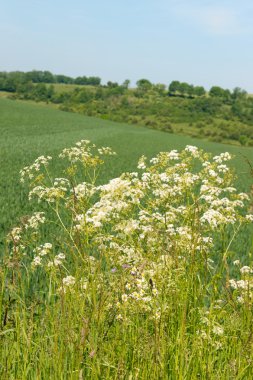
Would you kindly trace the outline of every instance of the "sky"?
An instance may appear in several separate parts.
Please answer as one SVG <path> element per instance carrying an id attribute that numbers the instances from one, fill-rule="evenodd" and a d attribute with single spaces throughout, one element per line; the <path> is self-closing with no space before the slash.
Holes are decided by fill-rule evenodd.
<path id="1" fill-rule="evenodd" d="M 146 78 L 155 83 L 169 84 L 173 80 L 185 81 L 195 85 L 202 85 L 207 89 L 214 85 L 232 89 L 238 86 L 253 93 L 253 0 L 247 0 L 88 0 L 0 0 L 0 71 L 11 71 L 15 70 L 28 71 L 33 69 L 48 70 L 56 74 L 63 74 L 75 77 L 81 75 L 101 77 L 104 84 L 109 80 L 121 83 L 126 79 L 130 79 L 133 87 L 137 79 Z"/>

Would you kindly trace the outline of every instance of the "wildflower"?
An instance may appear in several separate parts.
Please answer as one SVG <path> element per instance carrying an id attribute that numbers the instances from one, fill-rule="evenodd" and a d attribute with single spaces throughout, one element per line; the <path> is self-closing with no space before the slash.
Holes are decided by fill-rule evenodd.
<path id="1" fill-rule="evenodd" d="M 32 263 L 32 266 L 36 267 L 37 266 L 41 266 L 42 264 L 42 260 L 40 256 L 35 256 Z"/>
<path id="2" fill-rule="evenodd" d="M 218 326 L 214 326 L 212 330 L 215 335 L 219 335 L 220 336 L 224 334 L 224 329 L 222 327 Z"/>
<path id="3" fill-rule="evenodd" d="M 146 170 L 146 163 L 147 157 L 143 156 L 142 155 L 140 159 L 139 159 L 137 168 L 140 169 L 144 170 L 145 168 Z"/>
<path id="4" fill-rule="evenodd" d="M 240 271 L 242 274 L 246 274 L 251 272 L 251 268 L 247 266 L 243 266 L 240 270 Z"/>
<path id="5" fill-rule="evenodd" d="M 72 276 L 68 276 L 64 278 L 63 279 L 62 281 L 65 286 L 70 286 L 75 284 L 75 278 Z"/>
<path id="6" fill-rule="evenodd" d="M 199 153 L 198 148 L 195 146 L 187 145 L 185 149 L 185 151 L 191 153 L 193 157 L 198 157 Z"/>

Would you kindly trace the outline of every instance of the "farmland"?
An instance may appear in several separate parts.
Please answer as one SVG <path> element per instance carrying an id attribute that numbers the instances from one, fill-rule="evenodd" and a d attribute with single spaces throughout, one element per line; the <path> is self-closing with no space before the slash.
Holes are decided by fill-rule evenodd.
<path id="1" fill-rule="evenodd" d="M 1 171 L 0 201 L 1 207 L 1 236 L 21 216 L 29 210 L 26 193 L 19 183 L 19 171 L 38 156 L 44 154 L 49 154 L 55 156 L 64 148 L 83 138 L 91 139 L 95 143 L 111 146 L 119 155 L 108 165 L 107 169 L 101 178 L 104 182 L 126 170 L 134 170 L 139 156 L 144 154 L 150 157 L 159 152 L 174 149 L 181 149 L 188 144 L 192 144 L 215 154 L 226 150 L 235 155 L 234 165 L 237 171 L 239 188 L 243 190 L 248 189 L 251 183 L 250 170 L 247 160 L 253 161 L 253 148 L 244 148 L 208 142 L 186 137 L 152 130 L 145 128 L 102 120 L 59 111 L 42 104 L 38 105 L 1 98 L 0 103 L 0 127 L 1 137 L 0 141 Z"/>
<path id="2" fill-rule="evenodd" d="M 49 105 L 2 98 L 0 100 L 0 174 L 1 244 L 0 301 L 0 379 L 116 379 L 252 379 L 252 232 L 249 226 L 251 215 L 246 217 L 250 205 L 244 192 L 249 192 L 252 182 L 253 148 L 221 144 L 151 129 L 140 126 L 109 121 L 58 110 Z M 11 227 L 20 226 L 12 231 L 6 244 L 3 239 Z M 128 174 L 108 183 L 111 179 L 120 176 L 122 172 L 139 172 Z M 20 170 L 26 166 L 22 176 L 24 183 L 20 183 Z M 215 158 L 204 155 L 198 148 L 212 154 Z M 234 172 L 237 192 L 232 189 Z M 34 166 L 30 166 L 38 156 L 42 156 Z M 85 140 L 90 140 L 98 147 L 93 147 Z M 92 180 L 99 174 L 97 184 Z M 29 190 L 33 200 L 28 202 Z"/>
<path id="3" fill-rule="evenodd" d="M 125 80 L 122 84 L 110 81 L 102 85 L 100 77 L 81 77 L 73 78 L 60 75 L 55 75 L 47 71 L 35 71 L 29 72 L 0 72 L 0 92 L 7 93 L 10 98 L 29 101 L 44 102 L 62 110 L 117 122 L 144 126 L 166 132 L 185 135 L 191 137 L 205 139 L 210 141 L 240 146 L 253 146 L 253 128 L 252 97 L 248 95 L 246 91 L 239 87 L 235 87 L 232 91 L 218 86 L 212 86 L 208 92 L 203 86 L 195 86 L 185 82 L 173 81 L 169 84 L 153 83 L 146 79 L 139 79 L 134 86 L 130 88 L 130 80 Z"/>

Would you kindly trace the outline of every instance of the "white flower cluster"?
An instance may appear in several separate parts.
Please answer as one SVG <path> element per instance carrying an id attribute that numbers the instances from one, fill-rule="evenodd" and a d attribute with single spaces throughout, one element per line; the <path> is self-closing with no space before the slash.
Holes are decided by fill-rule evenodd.
<path id="1" fill-rule="evenodd" d="M 42 166 L 47 166 L 50 160 L 52 160 L 52 157 L 50 156 L 41 156 L 37 158 L 31 166 L 27 166 L 23 168 L 20 172 L 21 182 L 24 182 L 26 178 L 30 180 L 34 178 L 39 172 Z"/>
<path id="2" fill-rule="evenodd" d="M 66 293 L 69 289 L 70 292 L 73 288 L 76 282 L 76 281 L 75 277 L 74 277 L 70 275 L 67 276 L 62 279 L 62 286 L 57 290 L 60 292 Z"/>
<path id="3" fill-rule="evenodd" d="M 40 224 L 44 224 L 46 219 L 45 217 L 45 213 L 43 212 L 37 212 L 32 215 L 32 216 L 27 219 L 24 226 L 26 229 L 30 228 L 36 230 L 37 230 Z"/>
<path id="4" fill-rule="evenodd" d="M 161 319 L 165 311 L 159 301 L 160 291 L 167 292 L 168 297 L 180 298 L 178 283 L 184 281 L 187 273 L 186 269 L 197 262 L 205 272 L 213 273 L 215 266 L 211 256 L 216 247 L 215 240 L 220 230 L 224 232 L 229 224 L 235 230 L 236 225 L 245 221 L 252 222 L 252 215 L 243 216 L 241 210 L 249 199 L 247 194 L 237 192 L 233 185 L 233 176 L 229 167 L 223 163 L 232 158 L 227 152 L 213 158 L 196 147 L 189 145 L 182 151 L 161 152 L 149 160 L 144 155 L 139 159 L 138 166 L 139 172 L 125 173 L 103 185 L 95 186 L 96 168 L 102 164 L 101 155 L 115 155 L 109 147 L 97 148 L 87 140 L 81 140 L 72 148 L 63 150 L 59 157 L 69 159 L 70 165 L 65 172 L 70 178 L 56 178 L 46 185 L 45 181 L 33 187 L 28 197 L 36 196 L 39 200 L 45 200 L 56 213 L 58 224 L 63 227 L 65 239 L 64 244 L 70 252 L 54 254 L 50 242 L 39 246 L 34 250 L 33 267 L 41 266 L 58 277 L 58 289 L 65 294 L 68 290 L 79 289 L 81 293 L 86 291 L 91 277 L 96 273 L 100 260 L 105 263 L 109 273 L 100 273 L 98 282 L 92 285 L 99 291 L 103 284 L 114 296 L 118 321 L 124 320 L 132 312 L 150 313 L 156 321 Z M 70 255 L 81 264 L 88 263 L 82 269 L 82 276 L 78 276 L 67 267 L 70 260 L 63 261 Z M 44 221 L 44 214 L 36 213 L 26 224 L 35 228 Z M 231 280 L 230 285 L 236 291 L 245 291 L 247 278 L 238 281 Z M 222 336 L 222 327 L 217 324 L 212 324 L 211 335 Z M 75 176 L 78 161 L 83 165 L 81 182 Z M 12 232 L 14 242 L 19 243 L 21 231 L 17 229 Z M 245 266 L 241 268 L 241 276 L 251 276 L 251 269 Z M 62 207 L 64 218 L 59 215 L 59 208 Z"/>
<path id="5" fill-rule="evenodd" d="M 49 268 L 53 267 L 57 267 L 63 264 L 63 259 L 64 261 L 66 257 L 64 253 L 60 253 L 54 257 L 53 261 L 49 261 L 47 265 Z"/>
<path id="6" fill-rule="evenodd" d="M 109 147 L 103 147 L 96 149 L 96 145 L 91 143 L 89 140 L 82 140 L 78 142 L 77 142 L 75 146 L 71 148 L 67 148 L 63 150 L 59 156 L 61 158 L 67 158 L 71 163 L 75 163 L 79 161 L 88 166 L 94 166 L 100 163 L 103 163 L 94 155 L 97 154 L 101 156 L 109 156 L 116 155 L 116 153 Z"/>
<path id="7" fill-rule="evenodd" d="M 238 280 L 232 279 L 229 280 L 229 286 L 233 289 L 235 294 L 236 300 L 239 304 L 242 304 L 253 305 L 253 269 L 248 266 L 244 266 L 240 268 L 240 273 L 242 278 Z M 235 259 L 234 263 L 238 268 L 240 264 L 240 261 Z"/>
<path id="8" fill-rule="evenodd" d="M 72 192 L 77 199 L 79 200 L 91 197 L 93 195 L 94 195 L 97 190 L 96 187 L 89 183 L 85 182 L 83 182 L 74 187 L 74 188 L 72 191 Z"/>
<path id="9" fill-rule="evenodd" d="M 40 266 L 41 266 L 43 261 L 43 257 L 48 255 L 52 248 L 52 244 L 50 243 L 45 243 L 39 246 L 40 247 L 35 248 L 33 252 L 35 253 L 34 260 L 33 258 L 32 265 L 33 267 Z"/>
<path id="10" fill-rule="evenodd" d="M 223 162 L 231 160 L 232 156 L 227 152 L 223 153 L 219 154 L 221 155 L 215 156 L 213 157 L 213 161 L 214 161 L 219 164 L 222 164 Z"/>

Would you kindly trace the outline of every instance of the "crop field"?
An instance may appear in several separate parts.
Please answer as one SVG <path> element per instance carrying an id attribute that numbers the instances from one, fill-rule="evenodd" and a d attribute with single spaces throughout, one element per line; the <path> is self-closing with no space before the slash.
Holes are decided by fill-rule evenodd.
<path id="1" fill-rule="evenodd" d="M 244 148 L 221 144 L 207 142 L 187 137 L 156 131 L 146 128 L 117 123 L 60 111 L 52 109 L 47 106 L 9 100 L 2 98 L 0 102 L 0 156 L 1 168 L 0 199 L 1 219 L 0 226 L 2 235 L 12 225 L 16 222 L 18 217 L 24 215 L 29 209 L 27 202 L 27 194 L 19 182 L 19 171 L 34 160 L 38 155 L 48 155 L 57 156 L 62 149 L 71 145 L 81 139 L 89 139 L 96 144 L 109 145 L 118 153 L 107 166 L 101 177 L 101 181 L 104 182 L 118 175 L 123 171 L 135 170 L 138 159 L 142 154 L 152 157 L 156 153 L 173 149 L 181 149 L 188 144 L 195 145 L 214 154 L 227 151 L 236 156 L 233 162 L 238 178 L 237 184 L 241 190 L 248 190 L 251 183 L 250 167 L 247 161 L 253 162 L 253 148 Z"/>
<path id="2" fill-rule="evenodd" d="M 43 104 L 0 98 L 0 306 L 0 378 L 4 380 L 17 379 L 84 380 L 88 379 L 143 380 L 251 379 L 253 375 L 253 315 L 252 210 L 252 200 L 249 196 L 252 182 L 253 148 L 225 145 L 137 126 L 103 120 L 58 110 Z"/>

